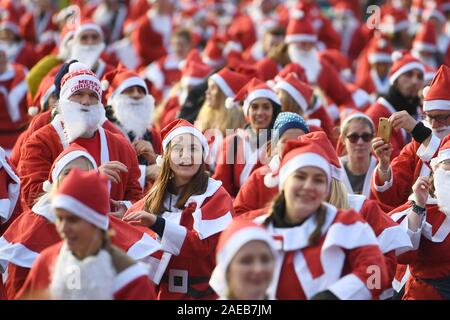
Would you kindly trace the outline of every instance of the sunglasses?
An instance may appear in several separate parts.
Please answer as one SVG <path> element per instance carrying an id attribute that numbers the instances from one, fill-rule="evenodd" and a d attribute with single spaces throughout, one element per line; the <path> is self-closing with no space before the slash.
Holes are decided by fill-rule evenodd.
<path id="1" fill-rule="evenodd" d="M 354 133 L 347 136 L 345 137 L 352 143 L 357 143 L 360 138 L 365 142 L 370 142 L 373 138 L 373 134 L 369 133 L 364 133 L 361 135 L 359 135 L 355 133 Z"/>

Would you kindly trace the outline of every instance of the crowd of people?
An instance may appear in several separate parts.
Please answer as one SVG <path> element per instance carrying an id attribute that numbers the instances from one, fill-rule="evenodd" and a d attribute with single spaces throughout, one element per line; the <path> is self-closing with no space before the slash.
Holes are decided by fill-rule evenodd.
<path id="1" fill-rule="evenodd" d="M 450 240 L 450 0 L 325 1 L 283 0 L 0 0 L 0 299 L 168 299 L 321 300 L 450 299 L 450 254 L 446 253 Z M 390 138 L 380 134 L 380 118 L 391 130 Z"/>

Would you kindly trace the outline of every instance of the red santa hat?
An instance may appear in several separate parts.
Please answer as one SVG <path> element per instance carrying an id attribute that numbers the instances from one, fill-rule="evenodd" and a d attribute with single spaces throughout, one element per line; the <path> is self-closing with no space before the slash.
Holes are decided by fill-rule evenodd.
<path id="1" fill-rule="evenodd" d="M 357 119 L 364 119 L 368 121 L 370 123 L 372 131 L 376 130 L 375 129 L 375 127 L 373 121 L 370 117 L 363 113 L 357 110 L 353 110 L 345 114 L 345 115 L 341 120 L 340 128 L 341 134 L 343 129 L 350 121 Z"/>
<path id="2" fill-rule="evenodd" d="M 213 70 L 211 67 L 205 64 L 200 61 L 191 60 L 186 62 L 183 67 L 181 81 L 180 79 L 181 84 L 187 87 L 194 86 L 198 85 L 204 81 Z"/>
<path id="3" fill-rule="evenodd" d="M 53 182 L 57 180 L 62 171 L 67 164 L 76 159 L 82 157 L 86 158 L 90 162 L 94 169 L 97 169 L 97 165 L 95 160 L 92 156 L 86 149 L 75 143 L 72 143 L 69 147 L 62 151 L 55 160 L 52 165 L 48 179 L 44 182 L 43 187 L 43 191 L 50 192 Z"/>
<path id="4" fill-rule="evenodd" d="M 393 34 L 405 30 L 409 29 L 409 21 L 407 12 L 403 8 L 398 8 L 390 7 L 388 11 L 382 17 L 380 25 L 380 29 L 383 34 Z"/>
<path id="5" fill-rule="evenodd" d="M 227 97 L 232 98 L 238 93 L 241 88 L 245 86 L 249 79 L 243 75 L 239 73 L 232 71 L 228 68 L 224 68 L 218 72 L 214 74 L 210 77 L 214 82 L 221 90 Z"/>
<path id="6" fill-rule="evenodd" d="M 392 63 L 392 51 L 393 53 L 392 47 L 389 41 L 385 38 L 381 36 L 377 36 L 370 45 L 368 49 L 368 59 L 369 63 L 373 64 L 378 63 Z"/>
<path id="7" fill-rule="evenodd" d="M 351 1 L 346 1 L 340 0 L 342 1 L 337 1 L 333 6 L 333 12 L 336 14 L 340 13 L 338 14 L 349 16 L 347 15 L 355 16 L 354 7 L 350 2 Z"/>
<path id="8" fill-rule="evenodd" d="M 75 62 L 70 65 L 68 73 L 64 75 L 61 81 L 60 100 L 66 100 L 75 92 L 79 90 L 86 89 L 93 91 L 98 97 L 100 102 L 102 99 L 102 92 L 100 82 L 94 73 L 85 65 L 79 62 Z"/>
<path id="9" fill-rule="evenodd" d="M 423 111 L 425 112 L 435 110 L 450 110 L 450 68 L 445 65 L 441 65 L 433 79 L 429 87 L 424 89 L 423 95 L 424 95 Z"/>
<path id="10" fill-rule="evenodd" d="M 1 20 L 0 25 L 0 29 L 3 30 L 9 30 L 15 34 L 17 36 L 21 35 L 20 34 L 19 22 L 11 15 L 8 15 L 8 16 L 2 19 Z"/>
<path id="11" fill-rule="evenodd" d="M 235 219 L 221 234 L 216 249 L 216 266 L 212 273 L 209 284 L 220 297 L 226 297 L 229 292 L 228 283 L 226 275 L 229 266 L 234 257 L 244 245 L 252 241 L 262 241 L 269 247 L 274 257 L 275 257 L 275 242 L 267 231 L 262 227 L 254 223 L 254 222 L 242 219 Z"/>
<path id="12" fill-rule="evenodd" d="M 221 38 L 217 36 L 212 36 L 208 41 L 203 51 L 202 56 L 202 62 L 210 66 L 215 69 L 221 67 L 226 61 L 223 55 L 223 49 L 225 45 Z"/>
<path id="13" fill-rule="evenodd" d="M 51 95 L 51 94 L 55 92 L 54 77 L 47 75 L 41 82 L 38 88 L 38 90 L 33 100 L 32 105 L 28 107 L 28 114 L 32 117 L 40 113 L 43 107 L 47 102 Z"/>
<path id="14" fill-rule="evenodd" d="M 241 89 L 236 95 L 233 100 L 233 103 L 243 101 L 243 113 L 247 116 L 250 105 L 253 100 L 260 98 L 265 98 L 270 100 L 274 103 L 281 105 L 281 103 L 278 97 L 274 91 L 269 87 L 269 85 L 256 78 L 254 78 L 243 87 Z"/>
<path id="15" fill-rule="evenodd" d="M 423 63 L 418 59 L 414 57 L 410 54 L 406 53 L 402 55 L 402 52 L 397 51 L 392 54 L 394 62 L 391 69 L 389 73 L 389 81 L 392 86 L 396 79 L 403 74 L 415 69 L 416 69 L 423 73 L 425 72 Z"/>
<path id="16" fill-rule="evenodd" d="M 434 23 L 430 21 L 425 22 L 422 26 L 416 35 L 413 42 L 413 50 L 418 52 L 422 51 L 429 52 L 433 53 L 437 51 L 437 37 Z"/>
<path id="17" fill-rule="evenodd" d="M 317 42 L 317 34 L 309 18 L 307 18 L 304 12 L 305 11 L 297 10 L 293 12 L 292 17 L 289 21 L 286 32 L 285 43 L 289 44 L 297 42 Z"/>
<path id="18" fill-rule="evenodd" d="M 307 83 L 300 81 L 297 77 L 295 73 L 289 73 L 289 74 L 277 82 L 274 89 L 281 89 L 287 92 L 295 101 L 299 106 L 303 112 L 306 112 L 310 101 L 313 94 L 313 90 Z"/>
<path id="19" fill-rule="evenodd" d="M 107 103 L 110 104 L 114 98 L 120 94 L 125 90 L 133 86 L 139 86 L 143 88 L 145 92 L 145 94 L 149 94 L 147 86 L 144 80 L 138 76 L 138 74 L 132 71 L 122 68 L 116 68 L 106 74 L 101 82 L 101 88 L 106 94 Z"/>
<path id="20" fill-rule="evenodd" d="M 303 67 L 296 63 L 290 63 L 286 65 L 285 65 L 282 70 L 280 70 L 278 74 L 274 77 L 275 81 L 279 81 L 287 76 L 288 74 L 293 73 L 296 75 L 299 80 L 303 82 L 307 82 L 306 72 Z"/>
<path id="21" fill-rule="evenodd" d="M 429 18 L 434 18 L 438 19 L 441 23 L 445 23 L 447 19 L 444 13 L 445 11 L 442 4 L 436 0 L 434 1 L 427 1 L 425 4 L 425 9 L 423 12 L 423 21 L 427 21 L 431 19 Z"/>
<path id="22" fill-rule="evenodd" d="M 63 181 L 52 199 L 51 203 L 52 209 L 64 209 L 97 227 L 102 230 L 107 231 L 109 224 L 108 214 L 110 211 L 110 197 L 108 183 L 108 178 L 104 175 L 97 171 L 84 171 L 78 168 L 74 168 Z"/>
<path id="23" fill-rule="evenodd" d="M 85 19 L 80 21 L 80 23 L 76 26 L 75 31 L 74 37 L 76 38 L 82 33 L 88 30 L 92 30 L 97 32 L 103 40 L 104 36 L 104 35 L 103 31 L 100 26 L 92 20 L 90 19 Z"/>
<path id="24" fill-rule="evenodd" d="M 331 177 L 341 180 L 342 168 L 334 148 L 325 133 L 321 131 L 317 131 L 303 135 L 296 140 L 291 140 L 287 141 L 281 155 L 281 163 L 277 170 L 273 173 L 267 174 L 264 178 L 264 182 L 267 187 L 273 187 L 278 185 L 280 191 L 284 189 L 284 183 L 291 174 L 302 167 L 312 166 L 323 170 L 327 178 L 328 190 Z"/>
<path id="25" fill-rule="evenodd" d="M 165 152 L 170 142 L 177 136 L 184 134 L 190 134 L 198 138 L 201 143 L 204 152 L 203 153 L 204 158 L 206 158 L 209 152 L 209 146 L 207 140 L 200 130 L 194 127 L 191 123 L 184 119 L 178 119 L 173 121 L 166 126 L 161 130 L 161 135 L 163 151 Z"/>

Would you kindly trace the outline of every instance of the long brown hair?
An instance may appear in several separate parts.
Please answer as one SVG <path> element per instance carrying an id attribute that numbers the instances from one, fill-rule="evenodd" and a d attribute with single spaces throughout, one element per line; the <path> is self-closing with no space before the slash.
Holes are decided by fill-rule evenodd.
<path id="1" fill-rule="evenodd" d="M 284 112 L 292 112 L 298 114 L 302 116 L 304 115 L 304 113 L 300 106 L 298 104 L 286 90 L 280 89 L 278 95 L 282 105 L 281 111 Z"/>
<path id="2" fill-rule="evenodd" d="M 163 164 L 160 172 L 155 182 L 153 187 L 149 192 L 145 199 L 144 211 L 159 215 L 170 208 L 164 208 L 164 200 L 166 193 L 172 186 L 174 174 L 170 166 L 170 162 L 171 144 L 169 143 L 167 150 L 163 155 Z M 202 163 L 196 174 L 192 177 L 190 182 L 183 186 L 179 193 L 179 197 L 176 203 L 176 208 L 183 209 L 187 201 L 192 195 L 205 193 L 208 183 L 209 176 L 206 172 L 206 168 L 204 163 Z"/>
<path id="3" fill-rule="evenodd" d="M 310 235 L 308 241 L 308 245 L 314 245 L 318 243 L 321 237 L 322 233 L 322 228 L 325 223 L 326 217 L 326 207 L 322 204 L 321 204 L 314 215 L 315 215 L 317 225 L 314 231 Z M 272 221 L 274 215 L 284 218 L 286 214 L 286 205 L 284 191 L 283 191 L 278 194 L 278 196 L 273 200 L 269 217 L 265 220 L 264 224 L 266 225 Z"/>

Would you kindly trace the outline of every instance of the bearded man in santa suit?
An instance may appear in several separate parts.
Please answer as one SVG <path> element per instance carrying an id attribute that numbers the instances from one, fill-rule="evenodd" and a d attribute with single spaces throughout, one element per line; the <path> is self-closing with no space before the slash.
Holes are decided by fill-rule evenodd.
<path id="1" fill-rule="evenodd" d="M 356 108 L 350 92 L 345 86 L 341 80 L 339 74 L 325 60 L 319 58 L 317 46 L 317 34 L 313 27 L 309 18 L 305 16 L 305 12 L 297 11 L 290 20 L 288 26 L 285 41 L 288 45 L 288 54 L 291 62 L 299 64 L 305 70 L 308 83 L 321 89 L 336 105 L 345 107 Z"/>
<path id="2" fill-rule="evenodd" d="M 0 49 L 0 146 L 6 150 L 7 155 L 9 155 L 13 147 L 21 132 L 25 130 L 29 120 L 26 109 L 26 98 L 27 86 L 25 81 L 26 73 L 25 67 L 15 64 L 9 64 L 7 60 L 7 53 L 2 49 Z"/>
<path id="3" fill-rule="evenodd" d="M 138 181 L 140 174 L 137 161 L 136 154 L 129 143 L 123 136 L 114 134 L 100 126 L 105 120 L 105 111 L 101 102 L 102 96 L 100 81 L 84 64 L 76 62 L 70 65 L 68 73 L 62 78 L 60 96 L 58 104 L 58 114 L 51 123 L 41 128 L 31 135 L 22 147 L 18 170 L 22 180 L 22 201 L 27 207 L 31 207 L 37 196 L 41 193 L 42 185 L 46 178 L 53 162 L 62 150 L 66 148 L 71 142 L 75 142 L 87 149 L 96 161 L 100 171 L 106 174 L 112 182 L 111 191 L 111 198 L 115 200 L 124 200 L 135 201 L 140 199 L 142 191 Z"/>
<path id="4" fill-rule="evenodd" d="M 74 168 L 62 183 L 52 200 L 51 204 L 56 216 L 56 228 L 63 241 L 45 249 L 34 263 L 26 280 L 17 297 L 21 298 L 75 300 L 101 300 L 156 299 L 154 284 L 149 280 L 147 268 L 137 263 L 129 257 L 121 250 L 111 244 L 108 234 L 109 222 L 108 216 L 109 204 L 108 178 L 97 171 L 86 172 L 80 169 Z"/>
<path id="5" fill-rule="evenodd" d="M 429 88 L 424 90 L 424 99 L 423 110 L 425 117 L 423 121 L 418 121 L 405 111 L 395 112 L 389 119 L 395 130 L 405 130 L 411 134 L 414 140 L 405 146 L 399 155 L 391 161 L 392 146 L 383 142 L 380 138 L 375 138 L 372 142 L 372 147 L 379 162 L 371 183 L 371 193 L 379 202 L 392 208 L 399 206 L 406 202 L 411 193 L 413 182 L 420 176 L 429 176 L 431 172 L 429 162 L 434 156 L 440 146 L 450 139 L 450 95 L 448 89 L 450 85 L 450 68 L 443 64 L 436 74 Z"/>

